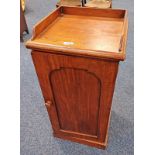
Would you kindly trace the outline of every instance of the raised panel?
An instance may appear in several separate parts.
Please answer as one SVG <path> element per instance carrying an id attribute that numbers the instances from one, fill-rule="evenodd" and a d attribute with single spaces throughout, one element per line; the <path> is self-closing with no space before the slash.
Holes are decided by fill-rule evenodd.
<path id="1" fill-rule="evenodd" d="M 91 73 L 86 70 L 82 69 L 70 68 L 65 68 L 61 67 L 60 69 L 57 69 L 50 72 L 50 78 L 51 86 L 53 93 L 55 104 L 57 111 L 58 118 L 60 127 L 62 130 L 75 132 L 78 133 L 96 136 L 97 138 L 98 131 L 98 127 L 99 107 L 100 103 L 101 87 L 101 83 L 97 76 L 93 73 Z"/>

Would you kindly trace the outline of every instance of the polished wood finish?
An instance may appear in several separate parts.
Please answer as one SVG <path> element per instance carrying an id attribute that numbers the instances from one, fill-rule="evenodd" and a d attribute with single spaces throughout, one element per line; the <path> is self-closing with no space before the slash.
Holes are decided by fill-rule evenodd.
<path id="1" fill-rule="evenodd" d="M 81 0 L 60 0 L 56 5 L 56 7 L 63 6 L 82 6 Z"/>
<path id="2" fill-rule="evenodd" d="M 46 17 L 34 27 L 32 39 L 28 41 L 26 47 L 36 49 L 41 49 L 41 50 L 50 52 L 51 51 L 55 51 L 58 53 L 87 56 L 93 56 L 99 58 L 104 58 L 121 60 L 125 60 L 125 51 L 124 47 L 126 40 L 127 23 L 126 12 L 125 10 L 120 10 L 89 8 L 67 7 L 60 7 Z M 44 33 L 40 32 L 44 31 Z M 88 25 L 89 22 L 89 27 Z"/>
<path id="3" fill-rule="evenodd" d="M 63 6 L 79 6 L 88 7 L 101 8 L 105 9 L 108 8 L 112 8 L 112 0 L 89 0 L 91 1 L 81 0 L 82 1 L 78 0 L 60 0 L 56 5 L 56 7 Z"/>
<path id="4" fill-rule="evenodd" d="M 125 51 L 127 35 L 127 18 L 125 10 L 116 10 L 87 8 L 67 7 L 60 7 L 46 17 L 34 27 L 33 36 L 26 44 L 27 48 L 32 48 L 32 56 L 36 71 L 40 84 L 51 123 L 53 128 L 54 136 L 64 139 L 100 148 L 104 148 L 107 146 L 109 121 L 113 94 L 118 70 L 119 61 L 125 59 Z M 86 23 L 90 26 L 86 28 Z"/>
<path id="5" fill-rule="evenodd" d="M 118 62 L 105 61 L 79 57 L 60 55 L 46 53 L 35 51 L 33 51 L 32 54 L 33 59 L 40 83 L 45 101 L 53 127 L 55 135 L 63 135 L 70 140 L 70 137 L 76 137 L 81 143 L 80 139 L 82 139 L 84 143 L 90 143 L 90 145 L 94 144 L 95 147 L 97 143 L 101 143 L 100 147 L 104 147 L 107 143 L 106 138 L 108 127 L 109 118 L 112 98 L 118 66 Z"/>
<path id="6" fill-rule="evenodd" d="M 25 11 L 25 0 L 20 0 L 21 6 L 23 11 Z"/>
<path id="7" fill-rule="evenodd" d="M 110 0 L 91 0 L 84 5 L 84 6 L 88 7 L 101 8 L 105 9 L 108 8 L 112 8 L 112 1 Z"/>

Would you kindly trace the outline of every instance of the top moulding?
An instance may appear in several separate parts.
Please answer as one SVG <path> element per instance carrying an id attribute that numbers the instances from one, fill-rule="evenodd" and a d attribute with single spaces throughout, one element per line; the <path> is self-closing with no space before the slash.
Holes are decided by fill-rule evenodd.
<path id="1" fill-rule="evenodd" d="M 48 52 L 52 52 L 64 54 L 88 56 L 92 57 L 109 59 L 118 60 L 125 60 L 125 52 L 127 36 L 128 27 L 127 12 L 126 10 L 114 9 L 84 8 L 86 7 L 75 7 L 61 6 L 52 12 L 46 17 L 38 23 L 36 25 L 33 29 L 33 37 L 26 44 L 27 47 L 35 50 L 39 50 Z"/>

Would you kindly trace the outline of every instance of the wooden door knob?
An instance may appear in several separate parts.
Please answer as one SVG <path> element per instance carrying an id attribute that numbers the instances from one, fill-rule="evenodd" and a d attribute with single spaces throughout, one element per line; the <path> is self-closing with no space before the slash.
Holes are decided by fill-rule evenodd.
<path id="1" fill-rule="evenodd" d="M 45 105 L 49 107 L 50 106 L 52 105 L 52 101 L 49 100 L 45 102 Z"/>

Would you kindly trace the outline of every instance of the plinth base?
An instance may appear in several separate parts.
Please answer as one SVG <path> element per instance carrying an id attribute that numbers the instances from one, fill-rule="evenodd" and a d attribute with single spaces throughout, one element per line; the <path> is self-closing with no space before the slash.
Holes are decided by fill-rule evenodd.
<path id="1" fill-rule="evenodd" d="M 75 137 L 71 137 L 67 136 L 54 133 L 53 132 L 53 136 L 57 138 L 64 139 L 62 140 L 67 140 L 78 143 L 83 144 L 94 147 L 101 149 L 106 149 L 107 143 L 108 142 L 104 143 L 103 143 L 95 141 L 84 139 Z"/>

